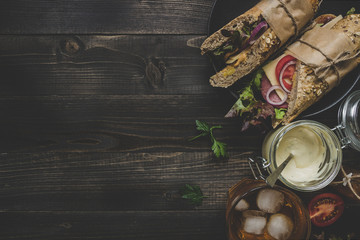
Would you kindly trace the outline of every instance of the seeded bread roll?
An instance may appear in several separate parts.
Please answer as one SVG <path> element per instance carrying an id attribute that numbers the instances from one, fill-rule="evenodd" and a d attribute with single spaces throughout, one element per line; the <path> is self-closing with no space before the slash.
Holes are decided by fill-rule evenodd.
<path id="1" fill-rule="evenodd" d="M 226 88 L 232 85 L 239 79 L 253 71 L 263 63 L 281 47 L 281 41 L 270 26 L 251 46 L 242 51 L 236 64 L 226 66 L 225 68 L 210 78 L 210 84 L 215 87 L 222 87 Z M 228 36 L 224 36 L 223 32 L 239 31 L 246 25 L 251 25 L 257 22 L 262 13 L 260 9 L 256 6 L 233 20 L 217 31 L 205 40 L 201 47 L 201 53 L 203 54 L 211 52 L 217 49 L 231 38 Z M 319 6 L 319 0 L 305 0 L 311 4 L 314 15 Z"/>
<path id="2" fill-rule="evenodd" d="M 236 81 L 250 73 L 262 64 L 273 54 L 280 48 L 280 41 L 275 34 L 273 30 L 269 28 L 260 38 L 258 38 L 252 46 L 242 51 L 239 64 L 235 66 L 229 65 L 214 75 L 210 77 L 210 84 L 214 87 L 221 87 L 226 88 L 234 84 Z"/>
<path id="3" fill-rule="evenodd" d="M 231 21 L 223 27 L 214 33 L 209 37 L 205 40 L 201 46 L 201 54 L 203 55 L 208 52 L 212 51 L 221 46 L 224 42 L 228 41 L 230 37 L 227 37 L 222 34 L 222 30 L 229 31 L 234 31 L 241 30 L 244 26 L 245 23 L 253 24 L 256 23 L 261 14 L 261 10 L 256 6 L 255 6 L 249 10 Z"/>
<path id="4" fill-rule="evenodd" d="M 287 124 L 294 120 L 297 116 L 313 104 L 319 100 L 327 93 L 329 88 L 329 84 L 323 79 L 317 78 L 312 68 L 303 63 L 299 61 L 296 67 L 296 73 L 295 79 L 293 83 L 293 87 L 288 99 L 289 103 L 288 110 L 282 122 L 285 124 Z M 336 31 L 343 32 L 347 35 L 356 46 L 357 51 L 360 51 L 360 14 L 353 14 L 345 17 L 333 26 L 331 29 Z M 358 57 L 356 62 L 360 63 L 360 57 Z"/>

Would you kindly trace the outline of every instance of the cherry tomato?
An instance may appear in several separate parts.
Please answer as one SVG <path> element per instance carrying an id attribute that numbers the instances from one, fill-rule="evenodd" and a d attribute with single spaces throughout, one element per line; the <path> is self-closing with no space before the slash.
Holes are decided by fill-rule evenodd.
<path id="1" fill-rule="evenodd" d="M 313 224 L 320 227 L 324 227 L 333 224 L 342 214 L 344 210 L 344 202 L 340 196 L 330 193 L 324 193 L 316 196 L 311 200 L 308 206 L 309 214 L 310 214 L 310 218 Z"/>
<path id="2" fill-rule="evenodd" d="M 281 71 L 285 65 L 287 63 L 291 61 L 296 60 L 296 58 L 294 58 L 294 57 L 290 55 L 287 55 L 283 57 L 278 63 L 275 69 L 275 73 L 278 81 L 279 81 L 279 76 Z M 294 70 L 295 72 L 295 67 Z M 293 73 L 291 76 L 292 77 Z"/>

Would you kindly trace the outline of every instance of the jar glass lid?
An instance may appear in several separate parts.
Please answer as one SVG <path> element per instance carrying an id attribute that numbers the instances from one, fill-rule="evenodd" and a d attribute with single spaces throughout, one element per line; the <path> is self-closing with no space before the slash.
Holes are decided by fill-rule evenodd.
<path id="1" fill-rule="evenodd" d="M 341 140 L 344 145 L 348 145 L 357 150 L 360 151 L 360 129 L 359 127 L 360 123 L 359 114 L 358 116 L 360 105 L 360 90 L 357 90 L 348 96 L 343 102 L 339 110 L 338 114 L 338 118 L 341 130 L 344 136 Z"/>

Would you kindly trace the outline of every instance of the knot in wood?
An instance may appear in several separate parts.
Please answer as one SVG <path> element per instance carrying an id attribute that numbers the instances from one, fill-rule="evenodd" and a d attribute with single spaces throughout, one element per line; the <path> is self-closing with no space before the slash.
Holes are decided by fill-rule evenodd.
<path id="1" fill-rule="evenodd" d="M 67 39 L 66 39 L 62 41 L 61 40 L 60 47 L 62 54 L 69 56 L 71 56 L 75 55 L 79 53 L 84 49 L 84 45 L 80 39 L 76 37 L 71 38 Z"/>
<path id="2" fill-rule="evenodd" d="M 76 41 L 72 40 L 67 40 L 65 43 L 65 51 L 70 54 L 75 54 L 80 50 L 80 46 L 79 45 Z"/>
<path id="3" fill-rule="evenodd" d="M 160 61 L 156 62 L 158 63 L 153 63 L 153 61 L 149 60 L 147 63 L 145 71 L 146 78 L 149 84 L 154 88 L 158 88 L 163 85 L 164 76 L 166 68 L 164 63 Z"/>
<path id="4" fill-rule="evenodd" d="M 173 190 L 165 192 L 164 192 L 162 197 L 164 198 L 162 199 L 166 199 L 164 200 L 170 201 L 181 198 L 181 194 L 177 191 Z"/>

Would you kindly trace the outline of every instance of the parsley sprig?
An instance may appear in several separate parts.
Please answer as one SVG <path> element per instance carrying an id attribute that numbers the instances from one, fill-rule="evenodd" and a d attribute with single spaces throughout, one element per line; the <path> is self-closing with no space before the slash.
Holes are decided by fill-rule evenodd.
<path id="1" fill-rule="evenodd" d="M 182 198 L 190 200 L 191 203 L 195 205 L 201 205 L 204 197 L 205 198 L 207 197 L 205 196 L 204 196 L 199 186 L 194 185 L 194 186 L 189 185 L 191 184 L 185 184 L 181 192 L 182 196 Z"/>
<path id="2" fill-rule="evenodd" d="M 220 129 L 223 127 L 220 125 L 210 127 L 207 123 L 202 121 L 196 120 L 197 131 L 198 130 L 202 132 L 202 133 L 190 139 L 189 141 L 192 141 L 200 137 L 207 136 L 209 136 L 211 140 L 212 144 L 212 149 L 216 157 L 219 158 L 220 156 L 225 157 L 227 157 L 228 156 L 227 151 L 227 144 L 216 140 L 213 134 L 213 130 L 216 129 Z"/>

